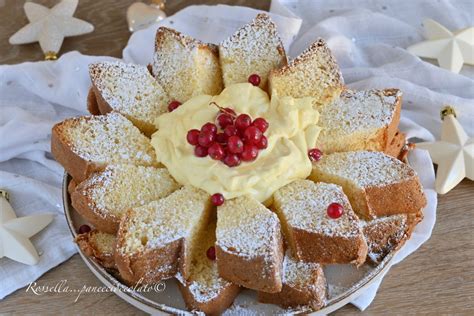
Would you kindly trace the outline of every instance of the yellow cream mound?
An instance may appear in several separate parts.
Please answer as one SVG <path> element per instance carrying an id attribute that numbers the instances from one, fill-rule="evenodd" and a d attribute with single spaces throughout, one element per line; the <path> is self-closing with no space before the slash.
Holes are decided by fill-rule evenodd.
<path id="1" fill-rule="evenodd" d="M 161 115 L 155 121 L 158 131 L 153 134 L 151 142 L 156 151 L 157 160 L 167 167 L 172 176 L 181 184 L 194 186 L 203 189 L 210 194 L 221 193 L 228 199 L 244 195 L 250 195 L 262 202 L 266 201 L 275 191 L 296 179 L 304 179 L 310 175 L 312 167 L 307 155 L 308 149 L 315 146 L 320 129 L 316 124 L 320 115 L 313 107 L 312 98 L 274 97 L 270 100 L 266 92 L 248 83 L 240 83 L 228 87 L 218 96 L 201 95 L 191 99 L 172 112 Z M 223 107 L 230 107 L 238 113 L 246 113 L 254 119 L 261 116 L 268 121 L 269 127 L 265 134 L 268 139 L 268 147 L 260 151 L 257 159 L 252 162 L 244 162 L 239 166 L 230 168 L 221 162 L 207 157 L 202 158 L 194 156 L 194 147 L 187 143 L 186 136 L 190 129 L 200 129 L 202 125 L 208 122 L 214 122 L 219 110 L 215 105 L 209 105 L 213 101 Z"/>

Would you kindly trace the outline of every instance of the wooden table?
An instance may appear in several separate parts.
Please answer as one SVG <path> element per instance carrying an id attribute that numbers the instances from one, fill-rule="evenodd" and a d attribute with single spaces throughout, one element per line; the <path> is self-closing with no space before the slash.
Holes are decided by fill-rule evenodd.
<path id="1" fill-rule="evenodd" d="M 437 223 L 430 240 L 417 251 L 401 263 L 393 267 L 385 278 L 373 303 L 365 312 L 361 313 L 351 305 L 345 306 L 333 315 L 412 314 L 466 314 L 474 312 L 474 182 L 464 180 L 459 186 L 446 195 L 439 197 Z M 75 16 L 95 24 L 95 32 L 83 36 L 66 39 L 61 52 L 76 50 L 88 55 L 109 55 L 119 57 L 129 37 L 125 17 L 126 8 L 132 1 L 111 1 L 81 0 Z M 39 297 L 26 292 L 23 288 L 0 302 L 0 313 L 37 314 L 49 314 L 55 312 L 70 314 L 85 312 L 89 314 L 144 314 L 120 299 L 114 294 L 85 294 L 76 303 L 70 294 L 46 294 Z M 0 0 L 0 64 L 42 60 L 42 54 L 37 44 L 22 46 L 10 46 L 7 41 L 13 33 L 27 22 L 22 7 L 23 1 L 11 0 Z M 38 284 L 53 285 L 66 278 L 70 288 L 80 288 L 84 285 L 97 286 L 101 284 L 76 254 L 71 259 L 45 274 L 38 280 Z M 190 4 L 207 4 L 224 3 L 250 6 L 261 9 L 268 9 L 270 1 L 230 1 L 199 1 L 169 0 L 166 11 L 170 15 Z M 57 1 L 34 1 L 50 6 Z"/>

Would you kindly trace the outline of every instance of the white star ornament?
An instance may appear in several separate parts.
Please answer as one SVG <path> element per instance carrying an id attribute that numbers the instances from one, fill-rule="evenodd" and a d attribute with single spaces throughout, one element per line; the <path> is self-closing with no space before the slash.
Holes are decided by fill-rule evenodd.
<path id="1" fill-rule="evenodd" d="M 0 196 L 0 258 L 6 257 L 19 262 L 30 265 L 35 265 L 39 260 L 38 254 L 35 248 L 29 239 L 31 237 L 40 231 L 50 223 L 53 218 L 53 214 L 41 214 L 17 218 L 15 213 L 5 197 Z"/>
<path id="2" fill-rule="evenodd" d="M 453 32 L 450 31 L 442 25 L 431 19 L 424 20 L 424 25 L 426 32 L 427 40 L 413 45 L 407 48 L 408 51 L 420 57 L 427 58 L 437 59 L 440 67 L 447 69 L 455 73 L 459 73 L 464 63 L 465 64 L 474 65 L 474 26 Z"/>
<path id="3" fill-rule="evenodd" d="M 72 17 L 78 5 L 78 0 L 63 0 L 50 9 L 35 3 L 29 2 L 25 2 L 24 9 L 27 17 L 30 23 L 25 26 L 11 36 L 9 40 L 10 44 L 24 44 L 38 42 L 46 56 L 54 54 L 54 56 L 58 53 L 65 37 L 75 36 L 84 34 L 94 31 L 93 25 L 85 21 Z"/>
<path id="4" fill-rule="evenodd" d="M 438 165 L 435 184 L 436 191 L 440 194 L 445 194 L 453 188 L 466 177 L 471 180 L 474 180 L 474 138 L 469 138 L 460 124 L 457 120 L 454 115 L 448 115 L 443 118 L 441 137 L 441 141 L 419 143 L 415 145 L 419 148 L 428 150 L 433 161 Z"/>

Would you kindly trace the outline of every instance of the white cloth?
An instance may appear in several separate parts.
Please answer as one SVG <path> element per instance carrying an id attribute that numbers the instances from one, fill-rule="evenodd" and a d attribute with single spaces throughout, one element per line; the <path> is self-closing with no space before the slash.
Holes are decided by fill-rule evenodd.
<path id="1" fill-rule="evenodd" d="M 408 2 L 402 7 L 414 25 L 406 23 L 403 15 L 384 14 L 382 5 L 374 6 L 372 1 L 359 1 L 357 6 L 350 1 L 303 1 L 299 2 L 280 0 L 272 3 L 272 13 L 290 55 L 294 56 L 319 35 L 326 39 L 340 62 L 345 79 L 350 87 L 361 89 L 377 87 L 400 87 L 405 93 L 404 110 L 402 114 L 402 130 L 409 132 L 410 136 L 431 141 L 440 128 L 439 109 L 444 102 L 457 106 L 459 119 L 471 136 L 474 128 L 468 122 L 473 113 L 468 104 L 473 99 L 472 76 L 455 75 L 422 61 L 403 50 L 408 44 L 421 39 L 419 26 L 428 6 L 435 14 L 437 9 L 422 2 Z M 90 83 L 87 71 L 87 64 L 109 57 L 86 56 L 72 51 L 54 62 L 40 62 L 0 66 L 0 186 L 12 192 L 12 204 L 20 217 L 38 211 L 55 211 L 59 214 L 50 226 L 33 238 L 33 242 L 43 254 L 38 265 L 32 267 L 13 262 L 6 258 L 0 259 L 0 299 L 31 282 L 49 269 L 69 258 L 76 251 L 61 212 L 61 191 L 62 169 L 49 154 L 50 130 L 54 123 L 68 117 L 85 113 L 86 97 Z M 190 6 L 160 23 L 172 27 L 203 40 L 216 43 L 232 33 L 236 28 L 252 19 L 259 11 L 248 8 L 220 6 Z M 431 207 L 426 210 L 425 219 L 417 228 L 412 238 L 397 256 L 396 261 L 401 260 L 428 239 L 435 221 L 436 195 L 433 190 L 433 174 L 431 162 L 425 151 L 418 151 L 411 158 L 421 174 L 428 175 L 421 180 L 428 190 L 428 197 Z M 146 64 L 151 61 L 156 25 L 133 34 L 123 53 L 124 61 Z M 468 20 L 453 26 L 449 18 L 468 15 L 469 3 L 463 3 L 464 8 L 444 1 L 437 14 L 427 15 L 450 27 L 457 28 L 468 24 Z M 370 304 L 378 287 L 378 283 L 352 303 L 362 309 Z"/>

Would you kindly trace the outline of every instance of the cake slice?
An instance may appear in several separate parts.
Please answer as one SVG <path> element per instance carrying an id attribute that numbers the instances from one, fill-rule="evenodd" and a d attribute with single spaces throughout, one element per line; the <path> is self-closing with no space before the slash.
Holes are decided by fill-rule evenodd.
<path id="1" fill-rule="evenodd" d="M 102 232 L 95 230 L 90 231 L 90 232 L 78 235 L 75 239 L 75 241 L 84 254 L 94 260 L 98 263 L 105 268 L 112 269 L 116 269 L 114 257 L 115 248 L 116 240 L 115 235 Z"/>
<path id="2" fill-rule="evenodd" d="M 397 159 L 380 152 L 356 151 L 324 155 L 320 161 L 313 163 L 313 169 L 310 176 L 312 180 L 338 184 L 343 187 L 345 193 L 348 197 L 354 210 L 366 219 L 402 213 L 418 213 L 427 203 L 417 174 L 409 165 L 402 162 Z"/>
<path id="3" fill-rule="evenodd" d="M 119 113 L 112 112 L 106 115 L 94 116 L 85 116 L 63 120 L 52 128 L 51 151 L 54 157 L 74 179 L 78 184 L 94 172 L 105 168 L 110 163 L 131 163 L 146 166 L 156 166 L 155 153 L 149 139 L 142 134 L 132 123 Z"/>
<path id="4" fill-rule="evenodd" d="M 294 258 L 288 250 L 285 255 L 283 263 L 282 288 L 281 292 L 275 293 L 258 292 L 258 301 L 262 303 L 273 304 L 278 305 L 285 309 L 307 306 L 314 310 L 318 310 L 325 305 L 326 295 L 326 281 L 323 270 L 320 264 L 300 261 Z"/>
<path id="5" fill-rule="evenodd" d="M 279 292 L 282 286 L 281 279 L 281 268 L 283 257 L 283 247 L 279 221 L 277 216 L 256 200 L 248 196 L 243 196 L 231 200 L 227 200 L 223 205 L 218 207 L 218 214 L 216 234 L 217 239 L 216 244 L 217 265 L 220 276 L 236 284 L 252 289 L 267 292 Z"/>
<path id="6" fill-rule="evenodd" d="M 170 194 L 180 187 L 166 169 L 162 168 L 139 166 L 128 164 L 109 165 L 102 171 L 93 174 L 89 178 L 78 185 L 71 194 L 71 200 L 73 208 L 99 230 L 108 233 L 115 234 L 118 230 L 120 221 L 123 215 L 128 209 L 145 205 L 152 201 L 157 200 Z"/>
<path id="7" fill-rule="evenodd" d="M 235 298 L 240 291 L 240 287 L 226 280 L 219 276 L 215 256 L 215 240 L 216 221 L 214 219 L 199 235 L 196 239 L 196 246 L 192 254 L 190 270 L 188 279 L 185 279 L 179 271 L 176 277 L 179 282 L 179 287 L 187 307 L 190 311 L 198 311 L 203 312 L 207 315 L 219 315 L 232 304 Z"/>
<path id="8" fill-rule="evenodd" d="M 101 114 L 105 114 L 114 111 L 118 112 L 125 116 L 135 124 L 145 135 L 150 136 L 156 129 L 154 125 L 154 120 L 163 113 L 168 112 L 169 97 L 161 86 L 151 75 L 146 66 L 125 63 L 118 61 L 105 61 L 89 65 L 89 72 L 96 98 L 97 106 Z M 93 109 L 93 104 L 88 107 Z"/>
<path id="9" fill-rule="evenodd" d="M 377 264 L 381 262 L 390 252 L 398 250 L 410 237 L 413 230 L 416 225 L 423 217 L 421 210 L 418 214 L 400 214 L 384 217 L 380 217 L 370 221 L 362 221 L 362 229 L 368 245 L 368 257 L 373 263 Z"/>
<path id="10" fill-rule="evenodd" d="M 350 204 L 341 187 L 333 184 L 315 183 L 309 180 L 296 180 L 275 192 L 273 206 L 279 217 L 284 229 L 285 236 L 294 256 L 303 261 L 323 264 L 344 263 L 354 263 L 358 266 L 365 262 L 367 251 L 367 246 L 360 227 L 360 222 L 357 216 L 353 211 Z M 333 203 L 339 203 L 343 208 L 343 214 L 338 218 L 332 218 L 328 216 L 328 206 Z"/>
<path id="11" fill-rule="evenodd" d="M 171 100 L 176 100 L 183 103 L 194 96 L 205 94 L 212 95 L 217 95 L 222 91 L 223 87 L 221 70 L 219 64 L 218 48 L 212 44 L 206 44 L 176 31 L 165 27 L 160 27 L 156 35 L 155 52 L 152 65 L 152 73 L 167 93 Z"/>
<path id="12" fill-rule="evenodd" d="M 342 93 L 340 97 L 333 102 L 321 108 L 320 113 L 320 118 L 318 122 L 322 129 L 317 142 L 317 147 L 321 148 L 324 153 L 331 153 L 335 152 L 364 150 L 373 151 L 383 151 L 390 150 L 391 143 L 397 131 L 400 118 L 401 104 L 401 91 L 394 89 L 388 89 L 384 90 L 378 90 L 356 91 L 347 90 Z"/>
<path id="13" fill-rule="evenodd" d="M 316 104 L 322 105 L 327 104 L 338 98 L 344 87 L 344 82 L 336 61 L 324 40 L 319 39 L 286 66 L 272 71 L 269 76 L 269 85 L 271 94 L 281 96 L 290 96 L 294 98 L 310 97 L 314 97 Z"/>
<path id="14" fill-rule="evenodd" d="M 143 206 L 130 209 L 122 218 L 117 237 L 117 245 L 115 255 L 115 260 L 122 279 L 129 284 L 152 284 L 174 276 L 178 271 L 178 260 L 184 247 L 189 253 L 193 251 L 197 234 L 208 224 L 211 208 L 209 195 L 203 191 L 189 186 L 185 186 L 166 197 Z M 182 271 L 184 278 L 187 278 L 189 273 L 188 269 Z M 186 260 L 190 259 L 190 255 L 186 253 Z M 188 261 L 185 266 L 190 267 Z"/>
<path id="15" fill-rule="evenodd" d="M 260 79 L 259 87 L 263 89 L 267 89 L 267 79 L 271 70 L 278 68 L 287 64 L 287 59 L 284 47 L 278 34 L 276 26 L 267 14 L 262 13 L 257 15 L 255 19 L 250 23 L 244 26 L 231 36 L 219 45 L 220 64 L 221 64 L 224 81 L 226 87 L 236 83 L 241 83 L 248 82 L 249 76 L 253 74 L 259 75 Z"/>

